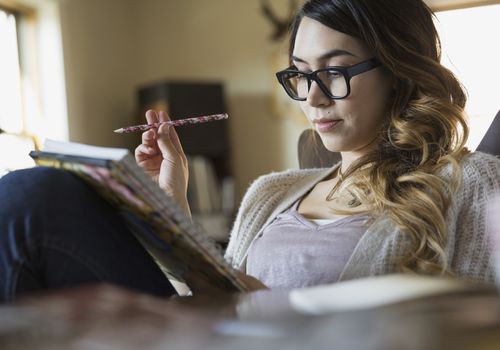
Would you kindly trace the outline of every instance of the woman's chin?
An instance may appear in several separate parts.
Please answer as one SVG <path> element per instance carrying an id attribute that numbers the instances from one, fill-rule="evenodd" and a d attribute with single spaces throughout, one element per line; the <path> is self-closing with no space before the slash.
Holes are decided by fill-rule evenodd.
<path id="1" fill-rule="evenodd" d="M 344 147 L 340 144 L 338 142 L 338 137 L 336 137 L 337 140 L 333 140 L 331 139 L 331 135 L 321 135 L 320 133 L 320 137 L 323 145 L 328 151 L 333 152 L 339 152 L 344 151 Z"/>

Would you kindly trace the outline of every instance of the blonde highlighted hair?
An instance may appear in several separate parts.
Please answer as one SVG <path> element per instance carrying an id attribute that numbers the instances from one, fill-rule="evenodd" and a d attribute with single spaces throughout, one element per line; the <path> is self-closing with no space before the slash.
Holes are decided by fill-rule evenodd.
<path id="1" fill-rule="evenodd" d="M 450 273 L 445 252 L 447 241 L 446 214 L 451 204 L 453 194 L 460 186 L 461 175 L 460 160 L 468 152 L 464 146 L 469 133 L 464 110 L 466 95 L 462 86 L 453 74 L 440 63 L 441 48 L 439 38 L 433 22 L 433 13 L 422 0 L 310 0 L 305 3 L 292 26 L 290 53 L 293 52 L 294 39 L 301 20 L 304 16 L 314 19 L 331 28 L 362 40 L 371 49 L 387 71 L 393 76 L 395 84 L 392 98 L 388 103 L 387 121 L 381 131 L 378 149 L 356 161 L 344 175 L 345 179 L 338 191 L 348 190 L 376 215 L 387 214 L 403 233 L 409 236 L 414 248 L 399 263 L 398 270 L 434 274 Z M 444 177 L 445 168 L 448 175 Z"/>

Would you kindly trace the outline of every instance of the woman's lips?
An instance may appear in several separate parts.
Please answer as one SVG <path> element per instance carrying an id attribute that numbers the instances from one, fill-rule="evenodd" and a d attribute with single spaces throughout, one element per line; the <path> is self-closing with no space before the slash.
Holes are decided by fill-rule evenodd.
<path id="1" fill-rule="evenodd" d="M 317 131 L 321 133 L 325 133 L 330 131 L 334 129 L 342 120 L 341 119 L 335 120 L 324 119 L 314 120 L 313 122 L 316 126 Z"/>

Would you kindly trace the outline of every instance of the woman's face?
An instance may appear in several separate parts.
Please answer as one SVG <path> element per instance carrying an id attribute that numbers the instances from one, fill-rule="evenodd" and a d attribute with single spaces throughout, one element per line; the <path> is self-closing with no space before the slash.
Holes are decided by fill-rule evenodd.
<path id="1" fill-rule="evenodd" d="M 392 91 L 392 80 L 387 72 L 381 66 L 355 76 L 350 80 L 351 92 L 345 99 L 339 100 L 330 99 L 323 93 L 314 81 L 311 85 L 307 100 L 300 103 L 301 108 L 320 136 L 324 145 L 328 150 L 338 152 L 351 152 L 362 155 L 376 146 L 376 140 L 383 122 L 387 115 L 387 102 Z M 374 57 L 367 46 L 358 39 L 332 29 L 311 18 L 304 17 L 300 23 L 296 37 L 292 59 L 293 63 L 299 71 L 308 72 L 331 66 L 350 66 Z"/>

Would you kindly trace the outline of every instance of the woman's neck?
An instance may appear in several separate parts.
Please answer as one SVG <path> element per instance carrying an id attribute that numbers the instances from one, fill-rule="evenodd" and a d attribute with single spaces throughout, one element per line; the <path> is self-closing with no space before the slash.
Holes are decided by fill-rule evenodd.
<path id="1" fill-rule="evenodd" d="M 368 153 L 369 152 L 342 152 L 341 155 L 342 161 L 341 165 L 341 169 L 340 169 L 342 173 L 346 173 L 350 166 L 357 160 Z"/>
<path id="2" fill-rule="evenodd" d="M 377 148 L 377 138 L 376 138 L 370 142 L 365 146 L 361 148 L 354 151 L 342 152 L 341 153 L 342 162 L 340 171 L 344 174 L 347 170 L 352 164 L 360 158 L 366 155 L 370 152 Z"/>

